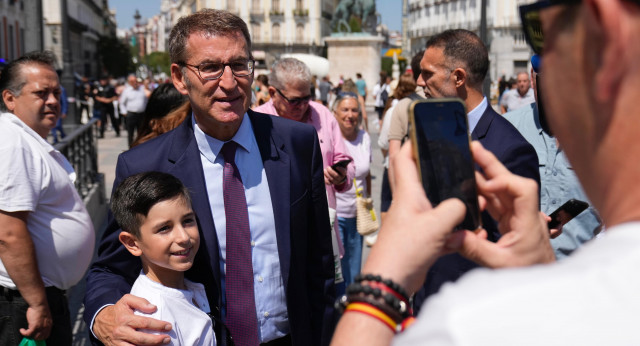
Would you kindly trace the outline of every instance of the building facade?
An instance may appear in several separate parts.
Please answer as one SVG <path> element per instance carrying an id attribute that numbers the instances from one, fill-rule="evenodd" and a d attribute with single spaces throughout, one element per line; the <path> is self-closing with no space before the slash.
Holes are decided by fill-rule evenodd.
<path id="1" fill-rule="evenodd" d="M 66 16 L 69 32 L 69 45 L 73 70 L 76 74 L 90 78 L 97 78 L 102 73 L 98 51 L 98 43 L 101 36 L 116 36 L 115 15 L 108 10 L 108 0 L 66 0 L 67 6 Z M 63 13 L 61 0 L 43 0 L 44 48 L 54 52 L 58 58 L 58 62 L 62 67 L 63 57 L 63 32 L 62 19 Z"/>
<path id="2" fill-rule="evenodd" d="M 488 35 L 490 68 L 489 76 L 494 83 L 501 76 L 510 77 L 527 70 L 531 52 L 525 41 L 521 28 L 518 7 L 522 4 L 529 3 L 533 0 L 486 0 L 487 30 Z M 408 40 L 407 45 L 412 55 L 424 48 L 427 41 L 430 37 L 447 29 L 465 29 L 479 33 L 481 20 L 481 8 L 482 0 L 408 0 L 407 23 Z"/>
<path id="3" fill-rule="evenodd" d="M 167 43 L 170 31 L 179 18 L 204 8 L 224 9 L 236 14 L 242 18 L 248 25 L 252 39 L 254 57 L 257 61 L 257 70 L 264 69 L 282 54 L 295 53 L 304 53 L 318 55 L 324 55 L 324 37 L 331 34 L 330 22 L 334 10 L 339 0 L 163 0 L 161 4 L 160 13 L 152 18 L 148 19 L 145 25 L 145 42 L 148 53 L 155 51 L 167 51 Z"/>
<path id="4" fill-rule="evenodd" d="M 37 0 L 0 0 L 0 58 L 8 62 L 17 58 L 27 52 L 38 50 L 42 50 L 43 46 L 42 17 L 43 10 L 41 1 Z"/>

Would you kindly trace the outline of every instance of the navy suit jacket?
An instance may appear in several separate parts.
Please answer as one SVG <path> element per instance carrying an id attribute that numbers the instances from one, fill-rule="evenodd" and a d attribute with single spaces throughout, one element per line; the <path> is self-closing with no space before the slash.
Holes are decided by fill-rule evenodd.
<path id="1" fill-rule="evenodd" d="M 471 135 L 472 140 L 478 140 L 485 148 L 493 153 L 512 173 L 535 180 L 540 186 L 539 166 L 536 152 L 532 145 L 528 143 L 515 127 L 503 117 L 494 111 L 490 104 L 483 114 Z M 414 298 L 414 306 L 416 315 L 427 297 L 437 292 L 444 283 L 455 281 L 471 269 L 478 267 L 477 264 L 457 254 L 451 254 L 440 257 L 429 270 L 425 283 L 421 290 L 417 292 Z M 500 236 L 495 219 L 494 221 L 486 210 L 482 215 L 483 227 L 487 230 L 489 239 L 495 242 Z"/>
<path id="2" fill-rule="evenodd" d="M 315 129 L 311 126 L 282 118 L 255 112 L 248 112 L 265 169 L 272 201 L 280 263 L 293 345 L 312 345 L 329 344 L 332 330 L 333 303 L 335 298 L 333 257 L 321 151 Z M 204 284 L 213 314 L 219 319 L 221 308 L 221 293 L 219 255 L 220 251 L 205 185 L 205 180 L 199 150 L 194 136 L 191 115 L 184 122 L 172 131 L 121 154 L 118 159 L 114 189 L 127 176 L 146 171 L 160 171 L 172 174 L 179 178 L 191 193 L 193 208 L 196 214 L 201 238 L 201 244 L 192 268 L 184 274 L 191 280 Z M 140 260 L 129 253 L 118 240 L 119 227 L 112 217 L 98 249 L 98 258 L 91 268 L 87 278 L 84 318 L 88 325 L 97 311 L 104 305 L 114 303 L 130 290 L 141 269 Z M 216 324 L 216 334 L 220 338 L 221 326 Z"/>

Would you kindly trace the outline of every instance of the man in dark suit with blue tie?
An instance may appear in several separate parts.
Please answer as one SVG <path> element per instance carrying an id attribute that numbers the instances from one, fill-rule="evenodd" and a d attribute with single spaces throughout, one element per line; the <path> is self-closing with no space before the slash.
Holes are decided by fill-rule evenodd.
<path id="1" fill-rule="evenodd" d="M 177 176 L 191 192 L 202 241 L 193 266 L 186 274 L 187 278 L 205 285 L 219 343 L 224 345 L 230 333 L 236 345 L 320 345 L 329 343 L 334 297 L 334 272 L 331 239 L 321 153 L 315 129 L 311 126 L 249 110 L 254 63 L 251 54 L 251 42 L 246 24 L 237 16 L 225 11 L 203 10 L 179 20 L 172 30 L 169 43 L 173 83 L 180 92 L 188 96 L 192 112 L 177 129 L 119 155 L 114 186 L 128 176 L 143 171 L 163 171 Z M 134 310 L 151 313 L 156 308 L 147 306 L 145 300 L 127 294 L 141 267 L 137 259 L 131 256 L 118 241 L 119 228 L 113 221 L 102 239 L 98 258 L 88 275 L 85 302 L 85 319 L 95 337 L 108 344 L 124 341 L 140 345 L 160 344 L 169 338 L 165 335 L 150 335 L 135 329 L 167 331 L 168 323 L 132 314 Z"/>
<path id="2" fill-rule="evenodd" d="M 482 90 L 482 85 L 489 68 L 488 51 L 478 36 L 467 30 L 457 29 L 445 31 L 430 38 L 426 45 L 426 50 L 420 64 L 421 74 L 416 83 L 424 88 L 425 95 L 429 98 L 458 97 L 465 102 L 468 114 L 468 121 L 472 139 L 480 141 L 485 148 L 493 153 L 512 173 L 535 180 L 539 186 L 540 181 L 537 155 L 535 150 L 509 122 L 493 110 Z M 444 283 L 454 281 L 470 270 L 477 267 L 475 263 L 457 254 L 450 254 L 439 258 L 430 269 L 423 287 L 414 298 L 414 305 L 417 311 L 426 297 L 437 292 Z M 495 222 L 485 210 L 482 215 L 483 226 L 487 231 L 489 240 L 496 241 L 501 236 Z"/>

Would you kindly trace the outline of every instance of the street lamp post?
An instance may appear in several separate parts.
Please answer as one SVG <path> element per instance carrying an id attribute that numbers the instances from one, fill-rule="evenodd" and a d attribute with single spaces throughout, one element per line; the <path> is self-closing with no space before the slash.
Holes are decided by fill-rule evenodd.
<path id="1" fill-rule="evenodd" d="M 61 0 L 61 13 L 62 35 L 62 70 L 61 83 L 67 92 L 67 96 L 75 95 L 75 86 L 74 77 L 73 60 L 70 49 L 69 26 L 69 22 L 67 6 L 67 0 Z M 79 124 L 81 123 L 80 115 L 78 115 L 74 105 L 70 105 L 68 108 L 67 113 L 66 123 Z"/>
<path id="2" fill-rule="evenodd" d="M 486 10 L 487 4 L 487 0 L 481 0 L 481 10 L 480 33 L 480 38 L 487 48 L 488 49 L 490 48 L 490 44 L 487 31 L 487 15 Z M 490 102 L 490 98 L 491 80 L 490 73 L 488 73 L 483 82 L 483 91 L 484 95 L 488 97 Z"/>

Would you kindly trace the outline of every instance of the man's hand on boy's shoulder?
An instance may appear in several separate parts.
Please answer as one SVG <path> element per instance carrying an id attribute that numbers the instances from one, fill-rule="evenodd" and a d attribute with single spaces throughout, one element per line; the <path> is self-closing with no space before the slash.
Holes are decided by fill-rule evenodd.
<path id="1" fill-rule="evenodd" d="M 99 311 L 95 318 L 93 326 L 93 332 L 100 341 L 106 345 L 160 345 L 170 343 L 170 338 L 167 334 L 155 335 L 137 331 L 139 329 L 156 330 L 160 332 L 166 332 L 170 331 L 172 327 L 170 323 L 143 316 L 135 315 L 133 311 L 137 310 L 146 313 L 152 313 L 156 311 L 157 307 L 149 303 L 146 299 L 128 294 L 126 294 L 114 305 L 108 306 Z"/>

